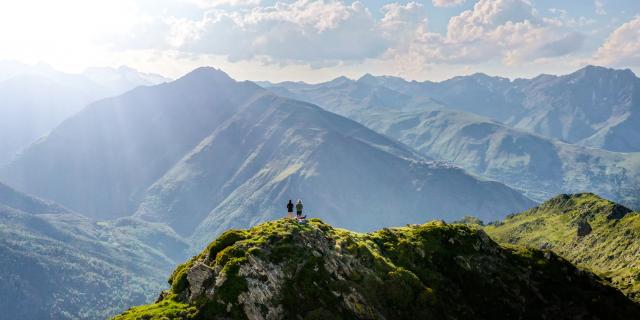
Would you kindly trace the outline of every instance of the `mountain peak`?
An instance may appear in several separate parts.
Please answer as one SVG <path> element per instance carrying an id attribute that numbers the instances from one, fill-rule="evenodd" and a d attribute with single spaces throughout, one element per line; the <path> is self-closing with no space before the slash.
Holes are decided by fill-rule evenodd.
<path id="1" fill-rule="evenodd" d="M 327 82 L 326 83 L 326 84 L 335 85 L 342 85 L 347 83 L 352 82 L 352 80 L 344 76 L 340 76 L 336 78 Z"/>
<path id="2" fill-rule="evenodd" d="M 199 67 L 188 73 L 175 81 L 189 81 L 208 82 L 223 83 L 236 82 L 229 75 L 220 69 L 212 67 Z"/>
<path id="3" fill-rule="evenodd" d="M 529 249 L 510 249 L 499 246 L 480 229 L 458 224 L 449 225 L 441 221 L 398 228 L 388 228 L 365 234 L 334 228 L 318 219 L 310 219 L 303 224 L 291 219 L 280 219 L 262 224 L 247 230 L 229 230 L 209 245 L 202 253 L 176 268 L 170 279 L 171 289 L 162 293 L 155 304 L 130 309 L 114 319 L 158 319 L 165 318 L 212 319 L 216 318 L 281 319 L 368 319 L 463 318 L 470 315 L 477 319 L 494 319 L 507 315 L 517 318 L 528 317 L 533 309 L 539 318 L 565 318 L 566 306 L 572 314 L 589 314 L 595 317 L 615 316 L 622 319 L 638 313 L 640 308 L 617 291 L 596 281 L 590 272 L 579 270 L 568 262 L 552 253 Z"/>
<path id="4" fill-rule="evenodd" d="M 563 214 L 568 213 L 576 213 L 582 218 L 586 212 L 591 215 L 604 215 L 609 220 L 613 219 L 618 220 L 622 218 L 627 214 L 632 212 L 632 210 L 619 204 L 600 197 L 598 195 L 591 193 L 580 193 L 576 194 L 561 194 L 545 202 L 539 206 L 540 210 L 545 211 L 555 211 Z"/>
<path id="5" fill-rule="evenodd" d="M 634 78 L 637 76 L 629 69 L 616 69 L 604 67 L 602 66 L 588 65 L 566 76 L 578 78 L 587 77 L 606 77 L 614 75 L 620 75 L 626 77 L 630 77 Z"/>
<path id="6" fill-rule="evenodd" d="M 375 80 L 376 78 L 376 77 L 369 73 L 367 73 L 363 75 L 356 81 L 366 81 Z"/>

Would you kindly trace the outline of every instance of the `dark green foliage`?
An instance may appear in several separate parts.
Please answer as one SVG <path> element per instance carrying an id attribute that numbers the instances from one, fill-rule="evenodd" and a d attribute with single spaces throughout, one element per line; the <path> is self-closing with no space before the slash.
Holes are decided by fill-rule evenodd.
<path id="1" fill-rule="evenodd" d="M 237 303 L 237 298 L 240 293 L 247 290 L 247 283 L 246 279 L 238 275 L 239 268 L 242 263 L 246 262 L 246 258 L 234 258 L 227 262 L 221 272 L 227 276 L 226 280 L 219 289 L 218 296 L 225 302 Z"/>
<path id="2" fill-rule="evenodd" d="M 218 253 L 226 248 L 231 245 L 232 245 L 238 241 L 243 240 L 246 238 L 245 232 L 244 231 L 232 229 L 225 232 L 217 239 L 210 244 L 205 251 L 207 255 L 206 256 L 209 261 L 215 260 Z"/>
<path id="3" fill-rule="evenodd" d="M 188 284 L 187 277 L 187 273 L 188 269 L 192 266 L 196 258 L 196 256 L 189 260 L 189 261 L 178 266 L 173 272 L 168 281 L 171 286 L 173 292 L 177 294 L 183 292 L 187 288 Z"/>

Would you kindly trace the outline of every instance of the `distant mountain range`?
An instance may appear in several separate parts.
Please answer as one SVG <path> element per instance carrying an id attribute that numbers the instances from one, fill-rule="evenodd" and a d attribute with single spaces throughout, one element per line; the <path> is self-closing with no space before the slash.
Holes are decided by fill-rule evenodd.
<path id="1" fill-rule="evenodd" d="M 141 85 L 152 85 L 168 81 L 168 79 L 155 75 L 141 73 L 129 68 L 123 67 L 118 69 L 108 68 L 90 68 L 82 74 L 69 74 L 58 71 L 47 65 L 41 64 L 32 66 L 14 62 L 5 61 L 0 63 L 0 126 L 0 165 L 8 162 L 22 149 L 46 134 L 65 119 L 81 109 L 89 103 L 105 97 L 122 93 Z"/>
<path id="2" fill-rule="evenodd" d="M 455 219 L 472 213 L 490 221 L 529 207 L 534 203 L 501 183 L 479 180 L 456 168 L 431 161 L 405 146 L 347 119 L 310 104 L 273 95 L 251 82 L 236 82 L 220 71 L 209 68 L 200 68 L 173 82 L 152 87 L 141 87 L 120 96 L 96 102 L 64 122 L 45 138 L 29 147 L 12 163 L 0 170 L 2 179 L 19 189 L 57 201 L 74 210 L 99 219 L 127 216 L 135 212 L 135 216 L 150 221 L 167 223 L 183 236 L 191 236 L 195 244 L 204 244 L 214 235 L 232 227 L 244 227 L 284 215 L 286 200 L 302 198 L 310 215 L 318 215 L 337 225 L 363 230 L 389 225 L 401 225 L 431 218 Z"/>
<path id="3" fill-rule="evenodd" d="M 154 291 L 164 288 L 166 273 L 179 261 L 185 258 L 188 246 L 168 227 L 129 218 L 106 222 L 97 222 L 63 208 L 62 206 L 21 193 L 0 183 L 0 280 L 0 309 L 6 317 L 18 319 L 91 319 L 106 318 L 123 310 L 126 306 L 151 301 L 154 297 Z"/>
<path id="4" fill-rule="evenodd" d="M 451 108 L 481 115 L 497 120 L 513 127 L 569 142 L 621 152 L 640 152 L 640 79 L 630 70 L 618 70 L 592 66 L 588 66 L 573 73 L 561 76 L 541 75 L 532 79 L 509 79 L 478 74 L 457 77 L 441 82 L 408 82 L 399 78 L 366 76 L 359 80 L 372 84 L 380 85 L 413 97 L 429 97 L 442 102 Z"/>
<path id="5" fill-rule="evenodd" d="M 640 135 L 630 131 L 620 131 L 624 127 L 640 128 L 640 121 L 635 120 L 639 105 L 636 96 L 638 80 L 629 70 L 622 71 L 593 67 L 587 67 L 570 75 L 558 77 L 542 76 L 529 80 L 523 79 L 511 80 L 479 74 L 465 77 L 458 77 L 442 82 L 408 82 L 399 78 L 366 75 L 356 81 L 342 77 L 325 83 L 315 84 L 287 82 L 277 84 L 261 83 L 265 87 L 278 94 L 314 103 L 326 109 L 355 119 L 366 126 L 403 142 L 428 157 L 451 162 L 477 175 L 502 182 L 523 192 L 535 200 L 542 201 L 558 193 L 594 192 L 633 207 L 640 207 L 640 153 L 613 152 L 585 146 L 597 136 L 607 136 L 610 141 L 640 141 Z M 556 123 L 570 132 L 577 132 L 575 128 L 598 128 L 582 135 L 582 140 L 550 130 L 541 129 L 553 127 L 542 123 Z M 571 144 L 557 140 L 554 136 L 578 143 Z M 575 119 L 565 122 L 569 115 L 575 115 Z M 598 148 L 614 144 L 596 144 Z M 505 122 L 491 121 L 488 116 Z M 585 95 L 595 95 L 591 101 Z M 623 134 L 615 139 L 615 132 Z M 536 122 L 534 126 L 524 126 Z"/>
<path id="6" fill-rule="evenodd" d="M 542 75 L 532 79 L 509 79 L 478 74 L 457 77 L 441 82 L 411 82 L 395 77 L 366 75 L 355 81 L 342 77 L 322 84 L 308 84 L 297 82 L 261 83 L 266 87 L 284 95 L 290 94 L 299 99 L 311 101 L 343 115 L 346 104 L 351 109 L 350 98 L 345 98 L 346 92 L 353 97 L 363 93 L 367 97 L 359 97 L 359 104 L 375 105 L 382 101 L 381 106 L 388 108 L 400 105 L 409 106 L 422 99 L 433 99 L 440 102 L 448 108 L 484 116 L 516 128 L 573 143 L 620 152 L 640 152 L 640 79 L 630 70 L 619 70 L 588 66 L 571 74 L 562 76 Z M 381 96 L 389 98 L 386 102 L 377 98 L 372 92 L 386 92 Z M 370 89 L 363 89 L 358 84 L 368 85 Z M 340 96 L 334 93 L 340 91 L 344 93 Z M 326 90 L 335 91 L 330 94 Z"/>

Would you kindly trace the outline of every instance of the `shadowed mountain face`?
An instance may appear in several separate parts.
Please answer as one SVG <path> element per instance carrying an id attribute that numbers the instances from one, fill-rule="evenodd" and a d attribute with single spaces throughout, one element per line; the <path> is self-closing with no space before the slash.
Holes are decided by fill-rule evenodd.
<path id="1" fill-rule="evenodd" d="M 56 204 L 31 197 L 0 184 L 0 280 L 0 309 L 5 317 L 13 319 L 90 319 L 107 318 L 133 304 L 152 301 L 156 291 L 164 287 L 166 273 L 180 260 L 186 256 L 187 245 L 168 227 L 128 218 L 110 222 L 96 222 L 66 210 Z"/>
<path id="2" fill-rule="evenodd" d="M 487 219 L 496 219 L 510 212 L 529 207 L 533 202 L 499 183 L 478 180 L 458 169 L 431 162 L 405 146 L 349 120 L 309 104 L 276 96 L 250 82 L 236 82 L 223 73 L 209 68 L 201 68 L 174 82 L 153 87 L 137 89 L 122 96 L 97 102 L 66 121 L 44 140 L 32 146 L 17 160 L 2 170 L 1 175 L 18 188 L 54 199 L 73 209 L 97 217 L 110 217 L 134 213 L 144 219 L 167 223 L 183 235 L 192 235 L 197 244 L 229 227 L 244 227 L 282 215 L 287 200 L 302 198 L 311 215 L 319 215 L 339 225 L 364 230 L 390 224 L 395 225 L 435 218 L 453 219 L 472 213 Z"/>

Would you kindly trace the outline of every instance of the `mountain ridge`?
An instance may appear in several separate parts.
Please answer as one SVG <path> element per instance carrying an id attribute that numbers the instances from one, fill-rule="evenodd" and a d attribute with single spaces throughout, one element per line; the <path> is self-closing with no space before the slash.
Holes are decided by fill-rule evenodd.
<path id="1" fill-rule="evenodd" d="M 365 82 L 370 85 L 382 86 L 413 98 L 429 98 L 442 103 L 448 108 L 469 112 L 494 119 L 514 127 L 572 143 L 601 148 L 617 152 L 638 152 L 640 148 L 636 141 L 640 141 L 640 131 L 636 130 L 640 103 L 636 98 L 640 89 L 640 79 L 629 69 L 614 69 L 588 65 L 572 73 L 558 76 L 554 75 L 542 75 L 532 78 L 521 78 L 511 79 L 479 73 L 465 76 L 457 76 L 440 82 L 426 81 L 408 81 L 398 77 L 380 76 L 369 76 Z M 269 84 L 269 88 L 286 88 L 287 84 Z M 317 87 L 321 84 L 307 84 L 306 87 Z M 306 85 L 297 83 L 297 91 Z"/>
<path id="2" fill-rule="evenodd" d="M 251 82 L 234 80 L 222 71 L 211 68 L 200 68 L 175 81 L 152 87 L 140 87 L 120 96 L 99 101 L 63 123 L 45 139 L 32 146 L 17 160 L 0 170 L 0 175 L 15 188 L 55 200 L 77 211 L 99 219 L 127 216 L 133 213 L 150 221 L 168 223 L 184 237 L 193 237 L 194 243 L 202 243 L 209 236 L 230 227 L 245 227 L 281 216 L 283 204 L 290 199 L 304 198 L 310 212 L 325 212 L 329 221 L 361 230 L 371 230 L 385 223 L 399 225 L 438 215 L 453 219 L 465 214 L 476 213 L 487 219 L 497 219 L 511 212 L 524 209 L 535 203 L 500 183 L 484 181 L 467 174 L 462 170 L 430 161 L 399 142 L 377 133 L 351 120 L 324 110 L 312 104 L 277 96 Z M 400 211 L 399 215 L 387 215 L 393 207 Z M 360 208 L 356 213 L 350 208 Z"/>
<path id="3" fill-rule="evenodd" d="M 518 214 L 511 215 L 504 220 L 484 227 L 485 231 L 497 242 L 547 248 L 561 255 L 579 266 L 587 268 L 601 275 L 635 301 L 640 303 L 640 260 L 638 255 L 639 249 L 637 240 L 640 235 L 640 212 L 635 212 L 623 206 L 590 193 L 569 195 L 565 194 L 553 198 L 536 207 Z"/>
<path id="4" fill-rule="evenodd" d="M 440 221 L 398 228 L 388 228 L 365 234 L 334 228 L 317 219 L 311 219 L 301 224 L 291 218 L 263 223 L 248 230 L 229 230 L 212 242 L 198 255 L 176 268 L 169 280 L 172 289 L 162 292 L 155 304 L 131 308 L 115 318 L 119 320 L 176 318 L 191 319 L 229 318 L 240 319 L 277 319 L 294 318 L 317 319 L 380 319 L 457 318 L 492 319 L 501 318 L 540 318 L 569 319 L 588 317 L 626 318 L 638 314 L 639 306 L 589 272 L 578 269 L 552 252 L 501 246 L 492 241 L 482 230 L 461 225 L 448 225 Z"/>

